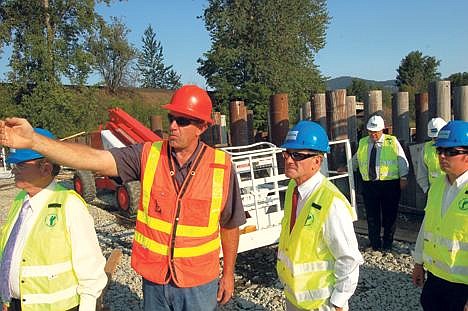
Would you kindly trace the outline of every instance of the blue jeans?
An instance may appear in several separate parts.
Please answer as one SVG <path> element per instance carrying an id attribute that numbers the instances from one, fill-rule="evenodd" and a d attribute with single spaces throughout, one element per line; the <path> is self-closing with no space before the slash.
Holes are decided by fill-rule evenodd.
<path id="1" fill-rule="evenodd" d="M 154 283 L 143 278 L 143 287 L 144 309 L 146 311 L 211 311 L 216 310 L 217 303 L 218 278 L 206 284 L 190 288 L 181 288 L 171 283 L 164 285 Z"/>

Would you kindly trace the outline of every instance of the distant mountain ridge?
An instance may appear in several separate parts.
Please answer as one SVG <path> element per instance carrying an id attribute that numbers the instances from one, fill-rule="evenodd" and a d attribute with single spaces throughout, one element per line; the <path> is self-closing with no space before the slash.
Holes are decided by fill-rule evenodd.
<path id="1" fill-rule="evenodd" d="M 363 80 L 367 83 L 385 88 L 388 88 L 392 90 L 390 91 L 397 91 L 396 80 L 389 80 L 383 81 L 369 80 L 356 77 L 346 76 L 343 76 L 339 77 L 327 80 L 326 85 L 327 90 L 341 89 L 345 89 L 351 85 L 352 84 L 352 80 L 357 79 Z"/>

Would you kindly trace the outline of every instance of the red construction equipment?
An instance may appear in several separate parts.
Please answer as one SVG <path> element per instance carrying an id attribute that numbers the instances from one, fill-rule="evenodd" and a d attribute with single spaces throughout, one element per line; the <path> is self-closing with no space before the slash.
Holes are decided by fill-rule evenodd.
<path id="1" fill-rule="evenodd" d="M 113 108 L 108 110 L 109 116 L 109 121 L 98 131 L 90 133 L 87 142 L 90 145 L 95 148 L 106 149 L 117 147 L 121 147 L 150 141 L 153 142 L 163 139 L 157 135 L 137 120 L 119 108 Z M 119 208 L 130 216 L 134 216 L 137 209 L 140 195 L 140 184 L 138 181 L 134 182 L 124 183 L 118 178 L 112 178 L 105 176 L 95 175 L 89 171 L 76 170 L 73 181 L 75 190 L 84 198 L 86 202 L 90 202 L 96 199 L 96 190 L 108 190 L 116 192 L 116 200 Z"/>

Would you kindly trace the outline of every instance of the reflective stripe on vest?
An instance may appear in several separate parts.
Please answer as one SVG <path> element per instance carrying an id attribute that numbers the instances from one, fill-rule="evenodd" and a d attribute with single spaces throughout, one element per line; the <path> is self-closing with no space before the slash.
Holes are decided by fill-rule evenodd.
<path id="1" fill-rule="evenodd" d="M 151 189 L 154 179 L 156 171 L 157 165 L 159 163 L 159 159 L 162 146 L 162 144 L 155 143 L 151 145 L 151 150 L 148 156 L 145 169 L 143 173 L 142 184 L 142 189 Z M 143 215 L 138 209 L 138 214 L 139 218 L 148 216 L 148 209 L 150 198 L 151 191 L 142 191 L 141 202 L 143 209 Z M 163 222 L 158 223 L 154 223 L 154 226 L 161 226 L 161 231 L 165 231 L 169 232 L 170 228 L 165 228 Z"/>
<path id="2" fill-rule="evenodd" d="M 47 277 L 60 274 L 68 271 L 72 270 L 72 264 L 71 260 L 66 262 L 50 265 L 30 266 L 24 266 L 22 269 L 22 276 L 25 277 L 38 277 L 47 276 Z"/>
<path id="3" fill-rule="evenodd" d="M 26 311 L 33 310 L 49 310 L 52 306 L 56 309 L 71 309 L 79 304 L 79 297 L 77 293 L 78 281 L 72 267 L 71 248 L 71 243 L 66 224 L 66 217 L 65 206 L 67 199 L 70 195 L 77 195 L 74 191 L 68 190 L 57 184 L 54 192 L 46 202 L 47 206 L 41 209 L 34 225 L 26 241 L 22 256 L 23 259 L 20 266 L 20 286 L 22 310 Z M 7 222 L 10 226 L 14 223 L 18 215 L 26 194 L 23 190 L 15 199 L 10 210 Z M 2 237 L 1 249 L 3 253 L 4 246 Z M 39 237 L 42 242 L 37 242 Z"/>
<path id="4" fill-rule="evenodd" d="M 298 216 L 292 231 L 289 230 L 290 223 L 292 194 L 295 184 L 294 180 L 290 181 L 286 194 L 284 214 L 278 250 L 277 273 L 285 288 L 285 294 L 288 300 L 297 307 L 309 310 L 319 308 L 325 304 L 330 296 L 335 283 L 334 268 L 335 260 L 325 243 L 322 231 L 323 224 L 328 216 L 331 205 L 335 199 L 343 201 L 353 218 L 355 217 L 354 211 L 346 199 L 330 181 L 324 179 L 307 201 Z M 319 205 L 320 209 L 313 207 Z"/>
<path id="5" fill-rule="evenodd" d="M 174 249 L 174 257 L 190 257 L 199 256 L 219 249 L 220 243 L 220 239 L 219 237 L 209 242 L 193 247 L 178 247 Z M 153 252 L 166 256 L 170 255 L 169 254 L 169 246 L 161 244 L 149 238 L 138 232 L 135 232 L 135 241 L 142 245 Z"/>
<path id="6" fill-rule="evenodd" d="M 447 274 L 454 275 L 468 275 L 468 268 L 465 264 L 465 266 L 450 266 L 443 262 L 438 260 L 431 257 L 426 254 L 423 254 L 423 259 L 425 266 L 435 266 L 438 270 L 442 271 Z"/>
<path id="7" fill-rule="evenodd" d="M 433 141 L 429 141 L 424 144 L 424 146 L 423 161 L 427 168 L 428 174 L 428 180 L 430 185 L 434 182 L 435 178 L 446 174 L 441 170 L 439 161 L 435 146 L 433 146 L 434 142 Z"/>
<path id="8" fill-rule="evenodd" d="M 424 239 L 423 246 L 423 259 L 425 268 L 438 277 L 451 282 L 468 284 L 468 184 L 464 185 L 446 211 L 445 215 L 441 216 L 441 209 L 446 188 L 446 176 L 441 176 L 435 179 L 429 190 L 427 205 L 425 211 L 424 230 L 423 235 Z"/>
<path id="9" fill-rule="evenodd" d="M 332 286 L 315 290 L 310 290 L 299 292 L 294 292 L 289 286 L 285 285 L 284 289 L 286 297 L 293 297 L 297 304 L 301 305 L 305 304 L 310 301 L 321 300 L 326 301 L 331 295 L 333 291 L 333 287 Z M 320 305 L 322 306 L 314 307 L 313 310 L 319 310 L 323 307 L 328 307 L 324 304 Z M 331 310 L 328 308 L 324 308 L 324 310 Z M 312 309 L 307 309 L 310 310 Z"/>
<path id="10" fill-rule="evenodd" d="M 450 252 L 459 250 L 468 252 L 468 242 L 465 242 L 455 239 L 452 240 L 442 236 L 435 234 L 427 231 L 423 233 L 424 239 L 426 241 L 431 241 L 436 244 L 440 245 L 446 248 Z"/>
<path id="11" fill-rule="evenodd" d="M 292 262 L 286 255 L 282 250 L 278 250 L 278 260 L 281 260 L 288 269 L 292 276 L 297 276 L 311 272 L 323 271 L 332 270 L 334 267 L 334 261 L 330 260 L 326 261 L 321 261 L 309 262 L 298 264 L 293 264 Z"/>
<path id="12" fill-rule="evenodd" d="M 383 134 L 383 141 L 382 146 L 380 150 L 380 155 L 379 160 L 377 163 L 379 167 L 379 180 L 393 180 L 399 178 L 398 155 L 398 151 L 397 140 L 395 136 Z M 369 137 L 364 137 L 360 139 L 357 154 L 358 163 L 360 172 L 362 177 L 364 181 L 369 181 L 368 167 L 369 165 L 369 155 L 368 151 L 369 143 Z"/>
<path id="13" fill-rule="evenodd" d="M 71 297 L 76 296 L 77 286 L 73 286 L 50 294 L 26 294 L 22 295 L 23 302 L 22 300 L 22 310 L 30 310 L 30 306 L 34 310 L 41 310 L 41 307 L 35 309 L 34 305 L 49 304 L 54 306 L 54 310 L 58 303 L 66 297 Z M 78 306 L 78 300 L 76 304 Z M 45 309 L 49 311 L 49 308 Z"/>

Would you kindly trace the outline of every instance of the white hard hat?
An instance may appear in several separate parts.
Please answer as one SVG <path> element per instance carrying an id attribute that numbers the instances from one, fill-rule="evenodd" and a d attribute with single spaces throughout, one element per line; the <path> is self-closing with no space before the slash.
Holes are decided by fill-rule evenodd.
<path id="1" fill-rule="evenodd" d="M 378 115 L 373 115 L 375 116 L 370 117 L 367 123 L 367 130 L 372 131 L 380 131 L 384 129 L 384 121 L 382 117 Z"/>
<path id="2" fill-rule="evenodd" d="M 447 124 L 448 123 L 441 118 L 439 117 L 436 118 L 432 118 L 428 123 L 427 128 L 427 135 L 432 138 L 438 137 L 437 136 L 441 128 Z"/>

